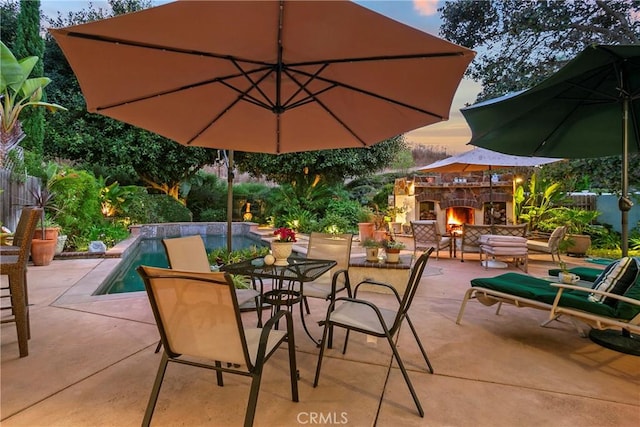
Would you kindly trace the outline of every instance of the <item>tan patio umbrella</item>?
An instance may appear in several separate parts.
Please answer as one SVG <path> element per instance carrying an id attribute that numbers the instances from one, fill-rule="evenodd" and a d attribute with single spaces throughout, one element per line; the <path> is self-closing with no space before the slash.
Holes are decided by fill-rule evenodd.
<path id="1" fill-rule="evenodd" d="M 404 132 L 448 119 L 452 100 L 463 74 L 474 55 L 472 51 L 400 23 L 348 1 L 178 1 L 138 12 L 80 25 L 50 30 L 71 65 L 86 99 L 88 110 L 146 129 L 186 145 L 253 152 L 276 153 L 368 146 Z"/>

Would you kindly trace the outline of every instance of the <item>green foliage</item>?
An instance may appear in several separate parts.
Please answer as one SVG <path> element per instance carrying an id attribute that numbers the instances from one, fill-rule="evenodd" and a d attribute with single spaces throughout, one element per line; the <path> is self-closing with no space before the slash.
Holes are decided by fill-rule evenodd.
<path id="1" fill-rule="evenodd" d="M 354 234 L 357 230 L 357 226 L 354 227 L 353 217 L 346 217 L 334 212 L 330 212 L 319 221 L 318 227 L 320 232 L 331 234 L 336 234 L 349 233 Z"/>
<path id="2" fill-rule="evenodd" d="M 152 207 L 154 220 L 149 222 L 165 223 L 163 222 L 188 222 L 192 221 L 192 215 L 188 208 L 172 197 L 162 194 L 158 194 L 151 197 L 155 206 Z"/>
<path id="3" fill-rule="evenodd" d="M 341 183 L 347 178 L 369 175 L 386 167 L 392 163 L 398 152 L 406 148 L 406 143 L 403 136 L 397 136 L 364 149 L 359 148 L 327 150 L 282 154 L 278 155 L 238 152 L 235 158 L 237 166 L 241 171 L 246 172 L 255 177 L 263 176 L 270 180 L 283 184 L 298 181 L 306 175 L 311 177 L 320 176 L 323 181 L 330 185 Z"/>
<path id="4" fill-rule="evenodd" d="M 541 222 L 556 210 L 564 198 L 564 194 L 560 192 L 560 184 L 538 179 L 537 174 L 533 174 L 528 182 L 528 191 L 525 192 L 523 185 L 516 188 L 516 216 L 519 223 L 527 222 L 531 231 L 538 230 Z"/>
<path id="5" fill-rule="evenodd" d="M 121 224 L 108 222 L 104 222 L 100 225 L 93 225 L 85 235 L 88 242 L 99 240 L 104 242 L 107 247 L 113 247 L 119 242 L 129 237 L 129 230 Z"/>
<path id="6" fill-rule="evenodd" d="M 620 192 L 621 188 L 621 181 L 620 177 L 622 168 L 621 156 L 592 159 L 576 159 L 545 165 L 540 169 L 540 177 L 553 181 L 561 183 L 562 191 L 567 192 L 590 190 L 595 192 L 606 191 Z M 630 187 L 640 188 L 640 153 L 629 153 L 628 177 Z"/>
<path id="7" fill-rule="evenodd" d="M 99 195 L 99 185 L 95 177 L 87 171 L 71 169 L 67 167 L 61 169 L 48 183 L 51 192 L 55 194 L 54 202 L 57 209 L 54 219 L 68 235 L 83 235 L 95 225 L 101 225 L 104 220 L 101 210 Z"/>
<path id="8" fill-rule="evenodd" d="M 414 166 L 415 164 L 412 154 L 411 150 L 406 148 L 399 151 L 391 164 L 391 167 L 396 170 L 399 170 L 406 174 L 410 168 Z"/>
<path id="9" fill-rule="evenodd" d="M 9 151 L 18 145 L 24 136 L 20 121 L 23 112 L 30 108 L 43 107 L 51 111 L 65 108 L 59 105 L 43 101 L 43 89 L 52 81 L 46 77 L 29 77 L 40 59 L 36 56 L 31 56 L 18 60 L 4 43 L 0 40 L 0 121 L 1 125 L 0 142 L 0 166 L 4 164 L 4 158 Z"/>
<path id="10" fill-rule="evenodd" d="M 443 21 L 439 33 L 448 40 L 476 50 L 479 54 L 468 69 L 466 75 L 475 81 L 482 83 L 483 91 L 478 100 L 491 98 L 532 86 L 559 69 L 569 59 L 590 44 L 632 44 L 640 42 L 640 20 L 634 17 L 640 12 L 640 3 L 623 0 L 595 1 L 551 1 L 488 0 L 484 1 L 446 1 L 444 7 L 439 8 Z"/>
<path id="11" fill-rule="evenodd" d="M 12 50 L 14 50 L 15 40 L 18 34 L 18 17 L 20 10 L 19 4 L 17 0 L 3 0 L 0 4 L 0 39 Z"/>
<path id="12" fill-rule="evenodd" d="M 567 226 L 567 234 L 592 234 L 588 231 L 592 229 L 592 225 L 595 220 L 601 213 L 597 211 L 591 211 L 580 209 L 561 207 L 559 207 L 552 210 L 548 210 L 545 216 L 539 223 L 539 228 L 545 231 L 550 231 L 559 226 Z"/>
<path id="13" fill-rule="evenodd" d="M 44 42 L 40 34 L 40 0 L 22 0 L 20 3 L 20 12 L 18 16 L 17 27 L 17 33 L 13 50 L 16 55 L 21 58 L 30 56 L 34 56 L 40 58 L 36 63 L 31 74 L 34 77 L 40 77 L 44 76 L 44 70 L 42 58 L 44 54 Z M 43 153 L 44 127 L 44 111 L 41 109 L 25 109 L 21 115 L 22 127 L 26 135 L 25 139 L 21 142 L 21 146 L 31 151 L 41 158 Z"/>
<path id="14" fill-rule="evenodd" d="M 234 250 L 228 253 L 226 246 L 213 249 L 207 254 L 210 264 L 215 265 L 223 265 L 240 262 L 246 260 L 258 257 L 263 257 L 269 253 L 269 246 L 253 245 L 245 249 Z"/>
<path id="15" fill-rule="evenodd" d="M 106 179 L 100 176 L 97 183 L 99 188 L 99 195 L 102 214 L 108 217 L 127 217 L 130 207 L 134 204 L 133 197 L 137 193 L 137 186 L 120 186 L 116 180 L 107 186 Z"/>
<path id="16" fill-rule="evenodd" d="M 193 214 L 194 221 L 221 221 L 226 220 L 227 190 L 227 185 L 225 181 L 219 179 L 216 175 L 207 173 L 200 171 L 197 175 L 200 179 L 197 183 L 193 183 L 186 199 L 186 205 Z"/>

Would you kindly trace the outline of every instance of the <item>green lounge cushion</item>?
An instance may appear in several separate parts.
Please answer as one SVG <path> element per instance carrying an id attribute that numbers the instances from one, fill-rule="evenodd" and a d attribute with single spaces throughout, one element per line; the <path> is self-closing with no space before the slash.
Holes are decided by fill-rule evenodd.
<path id="1" fill-rule="evenodd" d="M 506 273 L 495 277 L 487 278 L 477 278 L 471 280 L 471 285 L 475 287 L 481 287 L 532 300 L 552 305 L 557 294 L 557 288 L 550 286 L 551 281 L 517 273 Z M 612 307 L 604 304 L 589 301 L 588 298 L 589 293 L 580 291 L 568 290 L 564 290 L 559 303 L 560 306 L 573 308 L 608 317 L 615 317 L 616 310 Z M 584 289 L 588 291 L 588 287 Z"/>
<path id="2" fill-rule="evenodd" d="M 568 270 L 571 273 L 578 275 L 582 281 L 594 282 L 599 275 L 603 272 L 603 269 L 594 268 L 590 267 L 575 267 Z M 561 271 L 561 269 L 550 269 L 548 272 L 549 276 L 553 276 L 557 277 Z"/>
<path id="3" fill-rule="evenodd" d="M 640 306 L 621 301 L 619 301 L 617 305 L 616 312 L 616 317 L 620 319 L 628 320 L 632 319 L 640 313 Z M 640 275 L 639 275 L 633 285 L 630 286 L 624 294 L 623 297 L 631 298 L 636 300 L 640 300 Z"/>

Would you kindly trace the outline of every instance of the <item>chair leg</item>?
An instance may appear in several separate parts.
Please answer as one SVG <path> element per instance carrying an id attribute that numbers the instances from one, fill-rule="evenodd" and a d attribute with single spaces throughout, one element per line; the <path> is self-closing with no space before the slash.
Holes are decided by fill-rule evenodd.
<path id="1" fill-rule="evenodd" d="M 224 385 L 223 382 L 223 380 L 222 371 L 218 370 L 216 370 L 216 373 L 217 385 L 221 387 Z M 219 361 L 215 361 L 215 366 L 219 368 L 223 367 L 222 366 L 221 362 Z"/>
<path id="2" fill-rule="evenodd" d="M 156 377 L 152 391 L 149 400 L 142 424 L 143 427 L 148 427 L 150 423 L 155 408 L 162 383 L 166 370 L 168 362 L 168 358 L 167 353 L 163 352 L 161 360 Z"/>
<path id="3" fill-rule="evenodd" d="M 469 288 L 465 293 L 459 312 L 456 320 L 456 324 L 460 325 L 468 300 L 472 298 L 472 294 L 475 292 L 475 288 Z"/>
<path id="4" fill-rule="evenodd" d="M 262 365 L 264 361 L 260 361 L 259 364 L 261 366 L 256 366 L 254 374 L 252 376 L 251 388 L 245 417 L 244 426 L 249 427 L 253 426 L 254 420 L 261 380 L 262 370 Z"/>
<path id="5" fill-rule="evenodd" d="M 158 353 L 162 347 L 162 341 L 159 341 L 154 352 L 154 353 Z"/>
<path id="6" fill-rule="evenodd" d="M 307 315 L 311 314 L 310 313 L 310 310 L 307 297 L 305 296 L 304 295 L 303 300 L 306 310 Z"/>
<path id="7" fill-rule="evenodd" d="M 428 367 L 431 374 L 433 374 L 434 370 L 429 360 L 425 350 L 422 345 L 415 328 L 408 316 L 405 316 L 405 317 L 420 349 L 424 359 L 427 364 Z"/>
<path id="8" fill-rule="evenodd" d="M 28 338 L 29 334 L 28 319 L 25 292 L 25 287 L 23 281 L 25 275 L 21 270 L 8 275 L 9 286 L 11 295 L 12 309 L 14 315 L 16 326 L 20 357 L 24 357 L 28 356 Z"/>
<path id="9" fill-rule="evenodd" d="M 324 328 L 322 338 L 320 344 L 320 351 L 318 356 L 318 360 L 316 370 L 313 387 L 317 387 L 319 379 L 326 342 L 328 334 L 328 329 L 330 328 L 330 324 L 327 315 L 327 318 L 324 324 Z"/>
<path id="10" fill-rule="evenodd" d="M 405 367 L 395 345 L 391 336 L 387 334 L 387 339 L 392 349 L 394 357 L 395 357 L 403 376 L 418 410 L 420 416 L 424 418 L 424 411 L 422 407 L 418 397 L 412 384 Z"/>

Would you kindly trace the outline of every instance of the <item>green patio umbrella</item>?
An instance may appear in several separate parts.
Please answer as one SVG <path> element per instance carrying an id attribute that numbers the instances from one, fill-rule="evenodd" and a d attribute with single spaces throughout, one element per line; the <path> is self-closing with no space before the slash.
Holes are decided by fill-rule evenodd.
<path id="1" fill-rule="evenodd" d="M 619 206 L 621 212 L 622 256 L 628 256 L 628 212 L 633 204 L 628 197 L 628 154 L 640 152 L 640 45 L 590 45 L 556 73 L 534 87 L 524 91 L 477 104 L 461 111 L 472 129 L 472 137 L 470 144 L 509 154 L 569 158 L 595 158 L 618 155 L 622 156 L 622 188 Z M 616 331 L 592 329 L 589 336 L 596 343 L 621 352 L 640 354 L 640 340 L 624 328 L 621 333 Z"/>
<path id="2" fill-rule="evenodd" d="M 625 257 L 628 252 L 628 212 L 633 204 L 628 197 L 628 154 L 640 152 L 640 45 L 591 45 L 584 50 L 557 72 L 539 84 L 527 90 L 479 103 L 461 110 L 472 131 L 471 144 L 507 154 L 574 159 L 622 155 L 622 189 L 619 205 L 621 211 L 622 253 Z"/>

